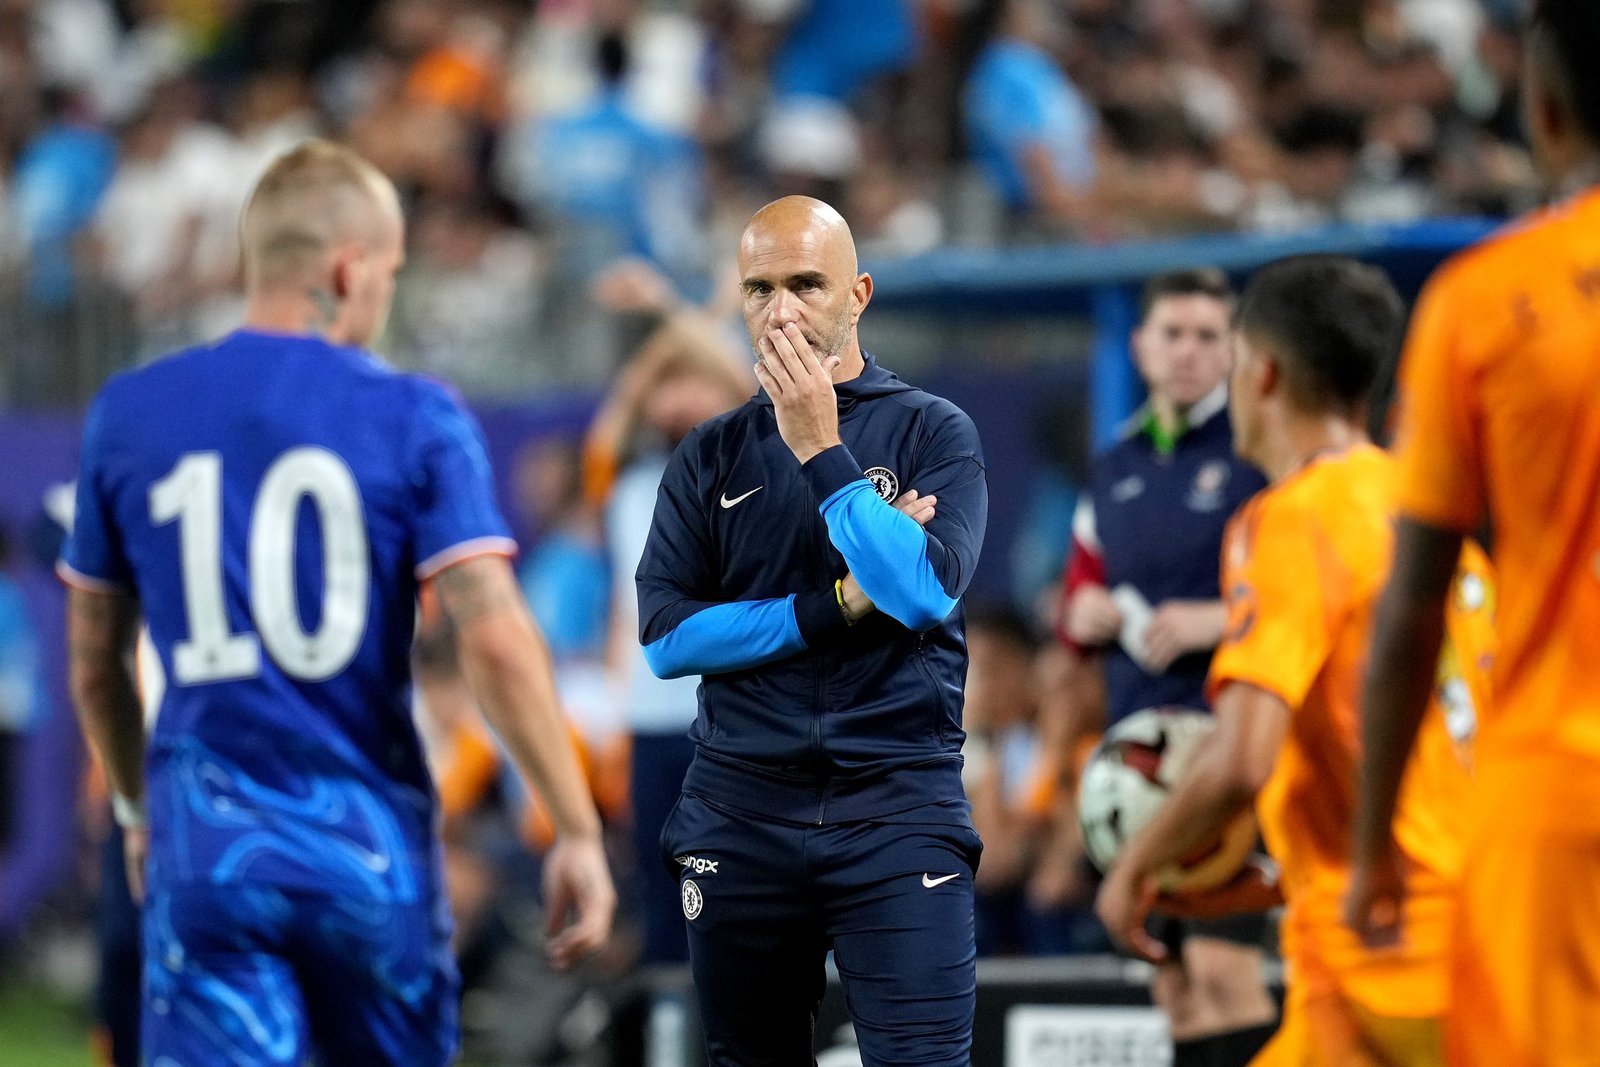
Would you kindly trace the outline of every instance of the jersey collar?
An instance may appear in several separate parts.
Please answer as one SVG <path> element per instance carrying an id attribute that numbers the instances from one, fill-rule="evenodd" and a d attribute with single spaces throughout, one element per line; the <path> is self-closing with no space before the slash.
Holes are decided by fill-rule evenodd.
<path id="1" fill-rule="evenodd" d="M 1190 432 L 1206 424 L 1225 410 L 1227 403 L 1227 392 L 1226 383 L 1221 383 L 1191 407 L 1182 425 L 1176 433 L 1168 437 L 1157 423 L 1151 405 L 1146 403 L 1134 412 L 1119 428 L 1119 437 L 1128 439 L 1141 435 L 1147 436 L 1158 453 L 1165 455 L 1172 452 L 1181 438 Z"/>

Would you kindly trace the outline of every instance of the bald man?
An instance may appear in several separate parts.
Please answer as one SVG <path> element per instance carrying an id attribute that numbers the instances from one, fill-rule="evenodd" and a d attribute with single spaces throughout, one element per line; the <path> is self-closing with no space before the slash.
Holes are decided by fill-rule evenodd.
<path id="1" fill-rule="evenodd" d="M 981 849 L 960 780 L 962 691 L 967 667 L 960 598 L 974 570 L 986 525 L 987 493 L 979 444 L 972 423 L 955 405 L 902 382 L 860 349 L 857 326 L 872 296 L 871 276 L 859 272 L 850 230 L 835 210 L 816 200 L 791 196 L 754 215 L 739 244 L 740 282 L 761 392 L 742 407 L 702 424 L 681 444 L 665 474 L 637 583 L 644 656 L 660 677 L 702 676 L 693 761 L 662 837 L 663 859 L 677 874 L 710 1063 L 730 1067 L 813 1065 L 813 1018 L 825 986 L 824 957 L 833 949 L 867 1067 L 968 1064 L 975 991 L 973 876 Z"/>
<path id="2" fill-rule="evenodd" d="M 600 845 L 599 822 L 561 724 L 545 646 L 524 607 L 506 556 L 515 549 L 496 504 L 477 426 L 439 385 L 383 368 L 365 349 L 384 323 L 403 253 L 403 224 L 393 186 L 343 147 L 313 140 L 276 159 L 253 192 L 243 218 L 248 303 L 243 327 L 225 338 L 111 380 L 86 417 L 74 529 L 58 569 L 67 584 L 72 692 L 89 741 L 105 764 L 126 842 L 130 883 L 144 903 L 143 1062 L 170 1065 L 444 1065 L 455 1058 L 458 985 L 443 902 L 432 786 L 411 718 L 409 656 L 418 599 L 424 585 L 455 627 L 464 671 L 487 717 L 554 814 L 561 835 L 545 865 L 554 961 L 563 966 L 597 946 L 608 931 L 615 898 Z M 148 746 L 128 662 L 141 612 L 168 683 Z"/>

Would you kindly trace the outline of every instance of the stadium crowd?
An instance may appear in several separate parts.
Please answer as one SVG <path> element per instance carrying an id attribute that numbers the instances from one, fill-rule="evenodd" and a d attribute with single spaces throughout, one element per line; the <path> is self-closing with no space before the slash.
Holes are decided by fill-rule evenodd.
<path id="1" fill-rule="evenodd" d="M 83 397 L 111 368 L 215 332 L 238 308 L 236 221 L 244 194 L 272 154 L 314 132 L 346 140 L 396 180 L 415 222 L 400 299 L 384 348 L 398 362 L 447 374 L 470 394 L 522 394 L 553 382 L 600 385 L 642 334 L 630 307 L 607 298 L 606 269 L 629 257 L 650 261 L 686 293 L 704 295 L 743 218 L 779 192 L 811 192 L 841 204 L 869 262 L 947 244 L 990 245 L 1069 238 L 1096 241 L 1193 230 L 1280 230 L 1330 220 L 1397 220 L 1451 212 L 1504 213 L 1528 204 L 1533 177 L 1516 118 L 1514 0 L 846 0 L 356 0 L 342 4 L 153 0 L 6 0 L 0 14 L 0 295 L 5 348 L 16 353 L 0 393 L 22 403 Z"/>

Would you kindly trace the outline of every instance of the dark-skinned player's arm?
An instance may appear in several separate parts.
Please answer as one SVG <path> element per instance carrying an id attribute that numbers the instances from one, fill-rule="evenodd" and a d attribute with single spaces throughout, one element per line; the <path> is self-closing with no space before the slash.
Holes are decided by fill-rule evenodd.
<path id="1" fill-rule="evenodd" d="M 761 339 L 757 376 L 772 397 L 781 435 L 798 459 L 828 527 L 831 544 L 842 554 L 867 601 L 912 630 L 927 630 L 940 624 L 951 613 L 973 575 L 986 527 L 988 497 L 980 446 L 971 420 L 951 404 L 930 407 L 914 470 L 906 475 L 915 493 L 937 502 L 937 512 L 924 527 L 881 498 L 839 436 L 837 402 L 830 375 L 797 327 L 790 325 Z"/>
<path id="2" fill-rule="evenodd" d="M 1353 839 L 1353 879 L 1345 901 L 1345 921 L 1369 946 L 1393 944 L 1399 937 L 1403 906 L 1403 880 L 1392 824 L 1405 769 L 1434 688 L 1445 625 L 1445 604 L 1461 551 L 1463 534 L 1401 517 L 1397 525 L 1393 568 L 1377 609 L 1363 693 L 1362 756 Z"/>
<path id="3" fill-rule="evenodd" d="M 549 650 L 529 612 L 508 559 L 498 554 L 481 554 L 447 565 L 427 580 L 454 628 L 463 676 L 485 718 L 494 729 L 519 770 L 548 806 L 558 835 L 543 864 L 547 909 L 548 953 L 558 967 L 567 967 L 600 946 L 609 934 L 617 900 L 602 847 L 600 819 L 570 741 L 555 688 Z"/>
<path id="4" fill-rule="evenodd" d="M 1144 931 L 1145 921 L 1160 893 L 1158 874 L 1213 842 L 1239 812 L 1250 806 L 1270 775 L 1289 728 L 1291 709 L 1280 696 L 1249 683 L 1229 682 L 1217 696 L 1214 707 L 1215 729 L 1203 742 L 1189 768 L 1157 812 L 1124 849 L 1102 884 L 1095 907 L 1108 932 L 1120 945 L 1153 962 L 1165 960 L 1166 949 Z"/>

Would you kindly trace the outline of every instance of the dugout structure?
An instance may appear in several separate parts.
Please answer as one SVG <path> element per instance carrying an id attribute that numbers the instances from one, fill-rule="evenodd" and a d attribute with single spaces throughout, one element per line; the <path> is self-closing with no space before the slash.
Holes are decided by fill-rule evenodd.
<path id="1" fill-rule="evenodd" d="M 1153 274 L 1207 265 L 1226 271 L 1238 286 L 1256 268 L 1289 255 L 1316 253 L 1348 255 L 1384 268 L 1407 299 L 1412 300 L 1430 272 L 1447 256 L 1493 232 L 1501 220 L 1481 218 L 1435 218 L 1416 222 L 1385 224 L 1342 224 L 1288 233 L 1210 235 L 1178 239 L 1103 245 L 1071 244 L 1000 250 L 943 249 L 917 257 L 864 264 L 876 281 L 872 310 L 947 316 L 998 318 L 1017 315 L 1087 317 L 1093 326 L 1089 374 L 1090 407 L 1096 448 L 1112 441 L 1119 422 L 1135 408 L 1143 392 L 1128 354 L 1128 336 L 1138 317 L 1140 288 Z"/>

